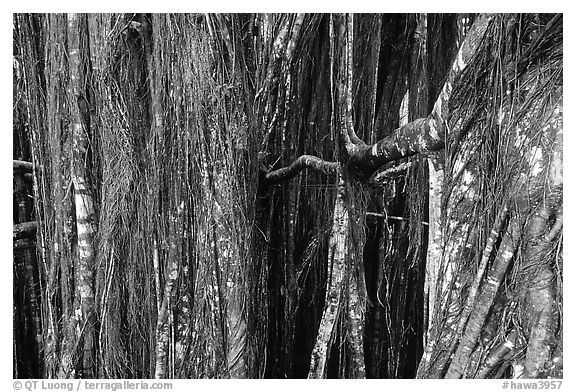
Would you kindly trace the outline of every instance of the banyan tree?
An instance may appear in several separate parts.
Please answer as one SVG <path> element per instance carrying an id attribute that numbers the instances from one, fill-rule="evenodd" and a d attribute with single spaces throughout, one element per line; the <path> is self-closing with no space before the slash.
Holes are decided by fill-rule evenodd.
<path id="1" fill-rule="evenodd" d="M 563 14 L 15 14 L 13 18 L 14 300 L 14 378 L 562 378 L 563 349 L 562 244 Z"/>

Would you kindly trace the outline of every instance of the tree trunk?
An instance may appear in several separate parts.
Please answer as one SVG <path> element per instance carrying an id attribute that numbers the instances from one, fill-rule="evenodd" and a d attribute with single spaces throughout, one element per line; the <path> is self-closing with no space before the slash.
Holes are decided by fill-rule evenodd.
<path id="1" fill-rule="evenodd" d="M 96 375 L 96 337 L 95 330 L 96 326 L 94 277 L 95 271 L 95 254 L 93 240 L 95 231 L 94 222 L 95 217 L 93 200 L 88 182 L 86 166 L 89 143 L 89 132 L 94 130 L 88 129 L 89 120 L 87 96 L 85 86 L 89 85 L 88 77 L 85 73 L 83 61 L 90 58 L 86 54 L 80 52 L 88 49 L 81 46 L 81 40 L 87 38 L 87 22 L 86 15 L 68 14 L 68 51 L 70 70 L 69 98 L 71 103 L 73 150 L 72 181 L 74 188 L 74 203 L 76 214 L 76 229 L 78 241 L 78 261 L 75 267 L 75 277 L 77 292 L 79 296 L 76 306 L 76 312 L 78 320 L 77 340 L 82 343 L 82 377 L 93 379 Z"/>
<path id="2" fill-rule="evenodd" d="M 520 235 L 520 225 L 518 221 L 518 217 L 513 216 L 510 221 L 508 229 L 504 236 L 493 264 L 482 287 L 478 300 L 471 315 L 459 345 L 448 369 L 445 378 L 460 378 L 469 363 L 472 351 L 477 343 L 478 338 L 487 316 L 506 271 L 515 253 L 518 243 Z"/>
<path id="3" fill-rule="evenodd" d="M 337 194 L 334 208 L 332 228 L 329 244 L 328 273 L 329 279 L 327 285 L 324 309 L 318 330 L 316 341 L 311 357 L 310 369 L 308 374 L 308 378 L 326 378 L 326 373 L 330 350 L 334 340 L 335 332 L 335 326 L 342 311 L 342 297 L 344 276 L 346 271 L 346 260 L 348 251 L 349 241 L 348 233 L 349 217 L 345 202 L 345 188 L 342 180 L 338 180 Z"/>

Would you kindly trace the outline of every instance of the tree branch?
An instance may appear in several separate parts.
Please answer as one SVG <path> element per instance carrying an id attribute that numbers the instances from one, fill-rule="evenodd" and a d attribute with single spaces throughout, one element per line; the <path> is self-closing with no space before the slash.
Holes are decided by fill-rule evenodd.
<path id="1" fill-rule="evenodd" d="M 453 91 L 453 85 L 457 78 L 474 57 L 478 49 L 490 22 L 495 17 L 491 14 L 485 14 L 478 17 L 461 46 L 443 87 L 437 99 L 432 112 L 425 118 L 420 118 L 399 128 L 389 136 L 370 146 L 361 146 L 357 145 L 352 149 L 347 149 L 353 162 L 368 175 L 385 163 L 420 153 L 437 151 L 443 149 L 445 145 L 445 124 L 448 118 L 448 103 Z"/>
<path id="2" fill-rule="evenodd" d="M 13 168 L 14 170 L 18 170 L 24 172 L 32 172 L 33 168 L 33 166 L 32 162 L 30 162 L 19 160 L 13 160 Z"/>
<path id="3" fill-rule="evenodd" d="M 268 183 L 276 183 L 291 179 L 304 169 L 312 169 L 320 171 L 327 174 L 333 174 L 337 172 L 340 164 L 337 162 L 333 162 L 325 161 L 317 157 L 310 155 L 303 155 L 298 158 L 290 165 L 266 174 L 265 178 Z"/>
<path id="4" fill-rule="evenodd" d="M 332 14 L 330 20 L 331 64 L 333 81 L 335 82 L 336 100 L 333 110 L 337 121 L 340 138 L 349 156 L 353 156 L 359 152 L 359 147 L 363 147 L 367 144 L 358 138 L 354 130 L 352 118 L 352 99 L 353 53 L 352 48 L 353 20 L 351 15 L 343 14 Z"/>
<path id="5" fill-rule="evenodd" d="M 388 179 L 393 179 L 405 175 L 408 169 L 413 166 L 413 162 L 406 162 L 383 170 L 381 169 L 374 173 L 370 178 L 368 182 L 374 185 L 381 185 L 384 181 Z"/>

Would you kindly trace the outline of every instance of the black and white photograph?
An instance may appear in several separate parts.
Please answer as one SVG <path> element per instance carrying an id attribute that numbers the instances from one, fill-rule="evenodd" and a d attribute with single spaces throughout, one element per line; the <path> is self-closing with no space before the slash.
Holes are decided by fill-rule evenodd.
<path id="1" fill-rule="evenodd" d="M 151 379 L 502 379 L 495 389 L 560 389 L 563 378 L 564 338 L 563 199 L 563 13 L 218 13 L 12 13 L 13 144 L 12 374 L 14 390 L 84 390 L 113 388 L 90 380 L 138 380 L 123 389 L 173 389 L 168 383 L 145 384 Z"/>

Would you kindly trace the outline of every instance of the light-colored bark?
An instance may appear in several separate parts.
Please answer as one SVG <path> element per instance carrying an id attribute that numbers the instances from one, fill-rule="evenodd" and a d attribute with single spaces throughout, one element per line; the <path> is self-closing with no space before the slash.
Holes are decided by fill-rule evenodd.
<path id="1" fill-rule="evenodd" d="M 495 244 L 500 236 L 503 224 L 508 213 L 508 207 L 505 203 L 502 207 L 498 215 L 495 220 L 486 245 L 483 251 L 482 256 L 474 280 L 471 285 L 460 318 L 456 331 L 456 337 L 459 337 L 463 333 L 466 322 L 473 309 L 473 306 L 476 300 L 479 288 L 490 258 L 494 249 Z"/>
<path id="2" fill-rule="evenodd" d="M 365 146 L 365 143 L 356 136 L 352 119 L 352 91 L 353 69 L 353 47 L 352 43 L 353 29 L 353 16 L 350 14 L 332 14 L 330 24 L 330 37 L 332 58 L 331 61 L 332 73 L 334 74 L 336 94 L 336 104 L 334 109 L 336 118 L 338 133 L 345 149 L 349 156 L 353 156 L 357 154 L 361 146 Z"/>
<path id="3" fill-rule="evenodd" d="M 75 267 L 75 281 L 77 293 L 79 298 L 75 306 L 75 315 L 77 319 L 76 331 L 78 340 L 82 342 L 82 361 L 83 377 L 92 378 L 96 376 L 95 359 L 96 344 L 95 333 L 95 298 L 94 281 L 95 265 L 94 236 L 95 231 L 93 198 L 87 181 L 86 160 L 89 143 L 88 132 L 84 116 L 88 115 L 86 108 L 86 93 L 85 88 L 87 81 L 83 68 L 80 41 L 80 35 L 85 33 L 85 15 L 69 14 L 68 21 L 69 94 L 71 112 L 73 161 L 72 166 L 72 181 L 74 189 L 74 203 L 76 215 L 76 225 L 78 258 Z"/>
<path id="4" fill-rule="evenodd" d="M 364 340 L 363 336 L 364 332 L 364 312 L 365 314 L 364 304 L 359 294 L 359 278 L 357 272 L 353 269 L 348 271 L 348 312 L 347 317 L 348 335 L 348 339 L 351 349 L 351 356 L 350 360 L 351 364 L 351 378 L 360 379 L 366 378 L 365 362 L 364 357 Z M 351 264 L 364 262 L 363 260 L 351 260 Z"/>
<path id="5" fill-rule="evenodd" d="M 435 359 L 434 368 L 430 369 L 433 351 L 437 347 L 450 346 L 453 340 L 441 333 L 439 329 L 441 323 L 447 328 L 454 328 L 456 311 L 455 292 L 451 289 L 457 272 L 458 262 L 465 245 L 466 223 L 454 218 L 450 210 L 442 211 L 443 188 L 445 176 L 442 157 L 430 157 L 428 161 L 429 179 L 429 231 L 424 294 L 425 298 L 425 323 L 427 327 L 423 356 L 418 368 L 418 377 L 439 377 L 444 363 L 448 359 L 445 355 Z M 433 110 L 428 117 L 415 120 L 404 127 L 400 127 L 395 133 L 372 146 L 371 151 L 362 159 L 374 162 L 385 162 L 418 153 L 438 151 L 444 148 L 447 136 L 445 126 L 449 119 L 448 105 L 453 91 L 456 79 L 470 63 L 477 51 L 493 16 L 486 14 L 478 18 L 467 35 L 459 50 L 440 93 L 435 102 Z M 464 183 L 459 189 L 453 189 L 448 196 L 448 206 L 461 197 L 466 197 L 467 187 Z M 465 167 L 466 157 L 460 155 L 450 176 Z"/>
<path id="6" fill-rule="evenodd" d="M 425 304 L 425 317 L 428 322 L 424 345 L 426 351 L 423 359 L 425 363 L 429 360 L 430 348 L 427 343 L 430 341 L 431 325 L 436 305 L 436 289 L 442 261 L 442 247 L 443 243 L 442 232 L 441 202 L 444 176 L 444 171 L 442 165 L 437 158 L 428 158 L 429 185 L 429 228 L 424 288 Z"/>
<path id="7" fill-rule="evenodd" d="M 488 240 L 482 255 L 474 280 L 470 287 L 456 326 L 453 333 L 448 336 L 452 336 L 452 341 L 447 350 L 447 354 L 452 354 L 457 347 L 460 339 L 463 336 L 466 324 L 474 308 L 478 294 L 479 289 L 495 244 L 499 237 L 506 217 L 507 217 L 508 209 L 507 205 L 503 205 L 495 220 Z M 480 302 L 485 299 L 479 299 Z"/>
<path id="8" fill-rule="evenodd" d="M 164 286 L 162 287 L 158 284 L 156 296 L 161 299 L 157 318 L 155 336 L 156 340 L 155 357 L 155 367 L 154 378 L 159 379 L 167 377 L 167 366 L 170 338 L 170 319 L 172 300 L 178 277 L 179 264 L 177 259 L 179 238 L 181 234 L 181 227 L 170 227 L 169 248 L 164 273 Z M 160 94 L 161 82 L 158 75 L 161 67 L 161 51 L 153 36 L 151 40 L 144 37 L 146 44 L 146 50 L 150 97 L 151 133 L 157 141 L 160 149 L 164 147 L 164 121 Z M 184 210 L 184 203 L 176 208 L 173 220 L 177 225 L 180 221 Z M 148 26 L 143 24 L 140 31 L 146 35 Z M 155 177 L 159 175 L 158 168 L 153 167 Z M 162 16 L 154 15 L 155 21 Z M 156 255 L 154 250 L 152 257 L 153 261 Z M 158 190 L 148 190 L 153 193 Z"/>
<path id="9" fill-rule="evenodd" d="M 348 251 L 347 233 L 348 229 L 348 212 L 345 203 L 344 196 L 345 188 L 340 178 L 334 210 L 332 228 L 329 244 L 329 280 L 327 285 L 324 309 L 318 330 L 318 334 L 316 338 L 316 342 L 312 352 L 308 378 L 325 378 L 326 374 L 330 348 L 333 342 L 335 331 L 335 327 L 341 307 L 344 277 L 346 272 L 346 258 Z"/>
<path id="10" fill-rule="evenodd" d="M 282 25 L 272 45 L 272 51 L 267 69 L 266 77 L 259 92 L 258 91 L 257 97 L 261 95 L 266 89 L 270 88 L 275 78 L 279 75 L 280 71 L 286 71 L 293 58 L 294 52 L 300 32 L 305 14 L 297 14 L 295 15 L 285 15 Z M 290 25 L 293 25 L 291 30 Z"/>
<path id="11" fill-rule="evenodd" d="M 242 300 L 242 293 L 239 293 L 237 288 L 233 288 L 228 291 L 227 300 L 227 310 L 226 314 L 227 330 L 227 345 L 226 356 L 228 373 L 230 378 L 238 378 L 242 379 L 247 377 L 247 363 L 246 359 L 247 339 L 247 325 L 242 312 L 243 305 Z"/>
<path id="12" fill-rule="evenodd" d="M 526 230 L 528 238 L 526 247 L 523 251 L 523 262 L 527 265 L 525 274 L 530 277 L 525 296 L 529 335 L 525 358 L 523 364 L 522 378 L 538 378 L 547 371 L 547 362 L 550 361 L 552 355 L 559 314 L 556 302 L 556 277 L 549 265 L 547 254 L 552 242 L 562 230 L 563 222 L 562 213 L 554 203 L 559 196 L 553 194 L 543 201 L 541 209 L 535 213 L 529 221 Z M 549 222 L 552 217 L 556 218 L 554 225 L 548 230 Z"/>
<path id="13" fill-rule="evenodd" d="M 155 378 L 159 380 L 168 376 L 167 362 L 169 355 L 171 337 L 172 303 L 179 275 L 179 267 L 178 250 L 182 236 L 182 219 L 185 213 L 184 204 L 183 202 L 176 210 L 172 217 L 173 224 L 170 230 L 169 246 L 165 270 L 164 285 L 162 291 L 162 299 L 157 319 L 155 336 L 156 340 L 155 363 Z"/>
<path id="14" fill-rule="evenodd" d="M 271 183 L 287 180 L 292 178 L 305 169 L 312 169 L 323 172 L 327 174 L 336 173 L 339 166 L 339 162 L 328 162 L 314 156 L 308 155 L 303 155 L 299 157 L 290 165 L 274 171 L 267 173 L 266 180 Z"/>
<path id="15" fill-rule="evenodd" d="M 507 231 L 503 238 L 493 264 L 482 286 L 479 298 L 469 320 L 456 352 L 448 369 L 445 378 L 460 378 L 466 369 L 469 362 L 472 351 L 475 347 L 482 328 L 505 273 L 510 263 L 518 245 L 520 234 L 520 224 L 517 217 L 513 216 L 510 221 Z"/>
<path id="16" fill-rule="evenodd" d="M 526 187 L 525 203 L 527 207 L 527 211 L 531 213 L 524 230 L 525 237 L 519 274 L 523 300 L 523 309 L 526 314 L 522 325 L 528 339 L 525 356 L 517 362 L 516 376 L 524 378 L 540 378 L 548 374 L 552 365 L 553 350 L 556 342 L 559 314 L 557 287 L 562 277 L 553 271 L 553 242 L 562 231 L 563 223 L 563 212 L 562 199 L 563 195 L 562 138 L 562 102 L 558 101 L 547 123 L 542 124 L 543 133 L 548 139 L 547 143 L 542 142 L 531 148 L 532 153 L 528 160 L 524 178 Z M 538 193 L 542 198 L 536 211 L 530 212 L 530 196 Z M 543 170 L 548 164 L 548 170 Z M 520 132 L 519 139 L 523 136 Z"/>
<path id="17" fill-rule="evenodd" d="M 168 353 L 170 338 L 170 325 L 169 320 L 171 312 L 171 306 L 172 298 L 178 277 L 178 264 L 176 260 L 176 253 L 177 249 L 176 238 L 171 239 L 165 281 L 163 290 L 162 303 L 158 315 L 156 326 L 156 347 L 155 358 L 156 362 L 155 373 L 155 378 L 158 379 L 166 378 L 166 364 Z"/>
<path id="18" fill-rule="evenodd" d="M 558 312 L 555 305 L 556 293 L 554 281 L 555 277 L 550 268 L 542 268 L 536 275 L 532 282 L 528 291 L 528 301 L 530 309 L 531 327 L 525 356 L 523 378 L 539 378 L 547 371 L 546 366 L 552 355 L 555 335 L 558 317 Z"/>

